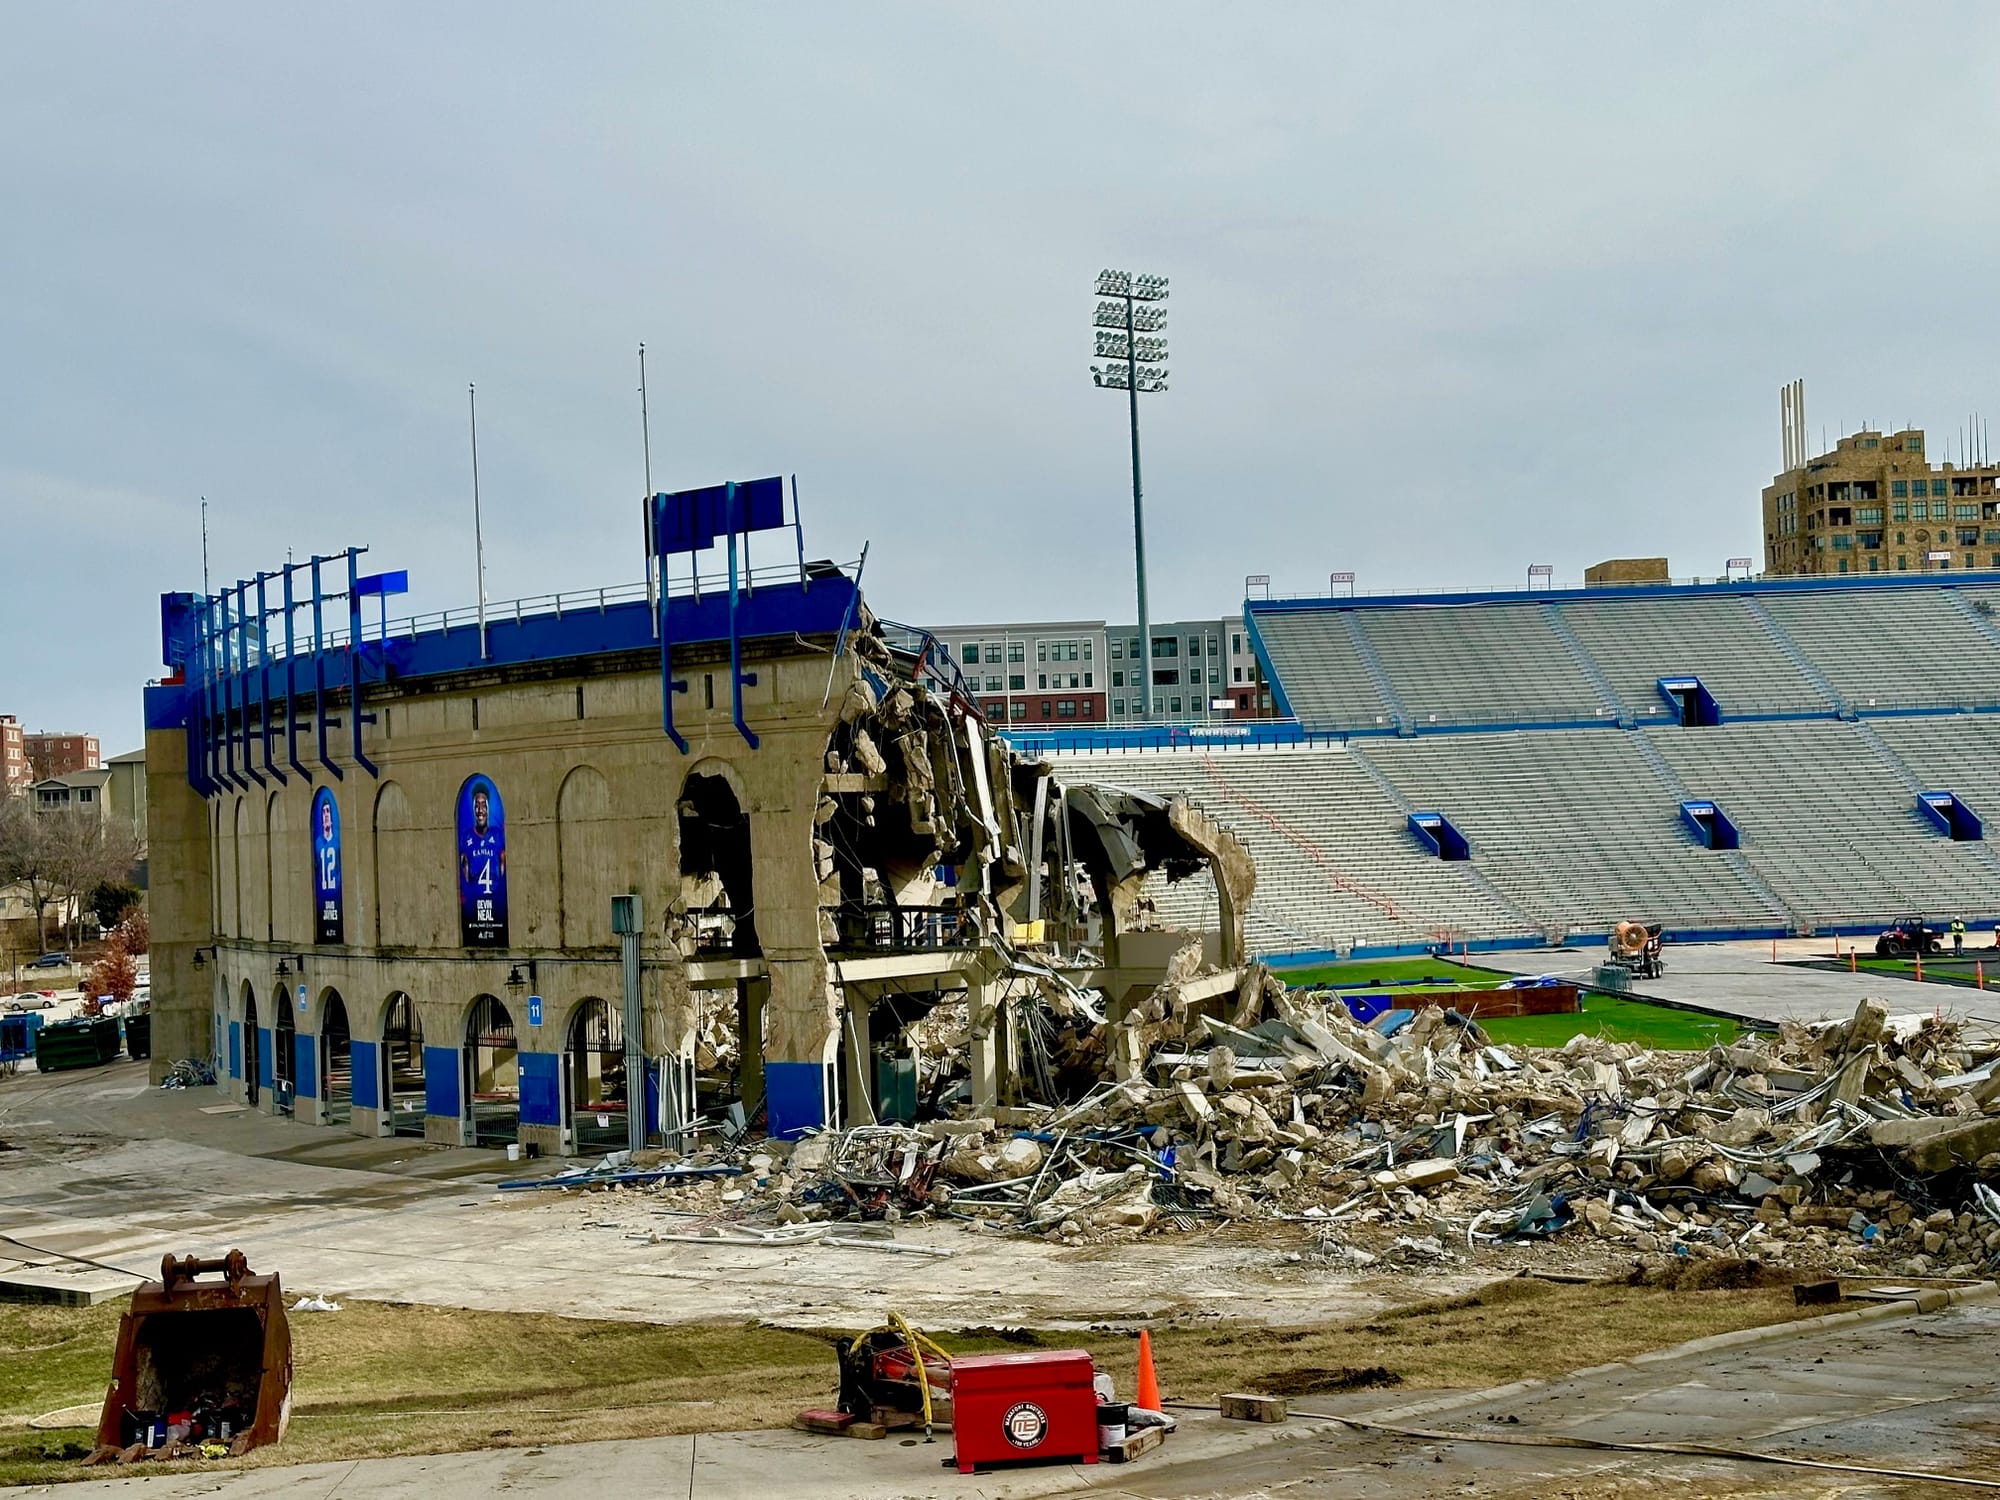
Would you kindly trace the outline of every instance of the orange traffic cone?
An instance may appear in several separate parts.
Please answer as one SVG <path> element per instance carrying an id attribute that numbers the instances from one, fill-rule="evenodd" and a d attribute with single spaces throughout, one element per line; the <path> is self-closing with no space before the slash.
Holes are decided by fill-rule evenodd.
<path id="1" fill-rule="evenodd" d="M 1139 1338 L 1138 1366 L 1135 1405 L 1144 1409 L 1154 1411 L 1161 1411 L 1161 1401 L 1151 1349 L 1149 1330 L 1142 1329 Z"/>

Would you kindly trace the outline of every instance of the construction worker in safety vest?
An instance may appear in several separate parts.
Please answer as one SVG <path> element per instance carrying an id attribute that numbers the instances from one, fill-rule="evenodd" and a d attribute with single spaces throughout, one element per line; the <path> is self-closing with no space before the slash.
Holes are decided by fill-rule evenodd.
<path id="1" fill-rule="evenodd" d="M 1961 919 L 1954 919 L 1951 924 L 1951 931 L 1954 955 L 1962 954 L 1966 930 L 1966 923 Z"/>

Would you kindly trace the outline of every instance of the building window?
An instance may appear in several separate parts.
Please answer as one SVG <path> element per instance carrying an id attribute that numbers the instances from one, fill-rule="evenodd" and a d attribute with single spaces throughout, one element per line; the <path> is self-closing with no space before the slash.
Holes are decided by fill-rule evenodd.
<path id="1" fill-rule="evenodd" d="M 1979 519 L 1979 509 L 1977 503 L 1971 504 L 1957 504 L 1953 506 L 1952 516 L 1955 521 L 1975 521 Z"/>
<path id="2" fill-rule="evenodd" d="M 77 800 L 81 803 L 91 803 L 94 799 L 94 788 L 77 788 Z"/>
<path id="3" fill-rule="evenodd" d="M 1206 646 L 1207 655 L 1211 657 L 1219 656 L 1219 637 L 1207 637 Z"/>
<path id="4" fill-rule="evenodd" d="M 1152 675 L 1152 686 L 1174 686 L 1179 685 L 1180 679 L 1178 669 L 1172 668 L 1162 669 L 1156 668 Z"/>
<path id="5" fill-rule="evenodd" d="M 1046 673 L 1038 674 L 1038 690 L 1047 690 L 1048 686 L 1048 677 Z"/>
<path id="6" fill-rule="evenodd" d="M 1122 660 L 1124 656 L 1124 643 L 1122 638 L 1110 638 L 1109 643 L 1109 652 L 1111 660 Z"/>
<path id="7" fill-rule="evenodd" d="M 1831 545 L 1834 550 L 1851 550 L 1853 543 L 1853 537 L 1845 532 L 1833 535 Z"/>
<path id="8" fill-rule="evenodd" d="M 1897 522 L 1906 522 L 1909 518 L 1909 507 L 1907 503 L 1892 504 L 1891 511 L 1891 519 Z"/>
<path id="9" fill-rule="evenodd" d="M 1057 708 L 1058 717 L 1065 718 L 1074 718 L 1076 714 L 1076 702 L 1071 699 L 1064 699 L 1058 701 Z"/>
<path id="10" fill-rule="evenodd" d="M 1190 635 L 1187 639 L 1187 655 L 1191 658 L 1199 658 L 1202 653 L 1200 637 Z"/>
<path id="11" fill-rule="evenodd" d="M 1170 708 L 1170 712 L 1174 715 L 1180 715 L 1182 712 L 1182 699 L 1176 696 L 1171 699 Z"/>
<path id="12" fill-rule="evenodd" d="M 1211 687 L 1220 685 L 1220 670 L 1216 667 L 1211 667 L 1208 671 L 1208 683 Z"/>
<path id="13" fill-rule="evenodd" d="M 1025 690 L 1025 674 L 1010 674 L 1008 679 L 1009 691 L 1019 692 Z"/>
<path id="14" fill-rule="evenodd" d="M 1849 572 L 1847 559 L 1839 559 L 1837 571 L 1842 574 Z"/>
<path id="15" fill-rule="evenodd" d="M 1855 512 L 1855 524 L 1861 526 L 1880 525 L 1883 518 L 1883 512 L 1880 506 L 1857 508 Z"/>
<path id="16" fill-rule="evenodd" d="M 1930 480 L 1930 492 L 1933 497 L 1941 497 L 1947 493 L 1946 482 L 1943 478 Z"/>
<path id="17" fill-rule="evenodd" d="M 1083 686 L 1087 689 L 1093 687 L 1093 674 L 1090 670 L 1083 673 Z"/>
<path id="18" fill-rule="evenodd" d="M 975 643 L 964 643 L 961 647 L 961 661 L 966 664 L 976 664 L 979 660 L 979 645 Z"/>
<path id="19" fill-rule="evenodd" d="M 1240 665 L 1233 668 L 1233 682 L 1238 684 L 1242 683 L 1244 679 L 1243 669 Z"/>
<path id="20" fill-rule="evenodd" d="M 1007 646 L 1007 660 L 1009 664 L 1020 664 L 1025 662 L 1025 643 L 1020 641 L 1008 641 Z"/>
<path id="21" fill-rule="evenodd" d="M 1892 499 L 1906 498 L 1909 489 L 1905 480 L 1891 480 L 1890 493 Z"/>
<path id="22" fill-rule="evenodd" d="M 1908 559 L 1906 554 L 1899 554 L 1897 558 L 1897 571 L 1908 571 Z"/>
<path id="23" fill-rule="evenodd" d="M 1012 703 L 1010 717 L 1015 720 L 1025 719 L 1027 714 L 1027 703 L 1019 701 Z"/>
<path id="24" fill-rule="evenodd" d="M 1088 661 L 1092 659 L 1092 654 L 1093 644 L 1091 640 L 1087 639 L 1082 642 L 1082 656 L 1083 660 Z"/>
<path id="25" fill-rule="evenodd" d="M 1040 704 L 1040 714 L 1043 719 L 1049 719 L 1052 715 L 1052 704 L 1050 700 L 1042 700 Z"/>
<path id="26" fill-rule="evenodd" d="M 1048 659 L 1048 649 L 1046 641 L 1037 641 L 1037 661 L 1045 661 Z"/>
<path id="27" fill-rule="evenodd" d="M 1113 717 L 1123 717 L 1125 713 L 1125 701 L 1121 698 L 1113 698 L 1111 702 L 1111 709 Z"/>
<path id="28" fill-rule="evenodd" d="M 1880 571 L 1880 558 L 1871 555 L 1868 559 L 1868 572 L 1873 573 Z"/>
<path id="29" fill-rule="evenodd" d="M 1233 633 L 1231 636 L 1231 651 L 1232 655 L 1241 655 L 1243 650 L 1242 643 L 1242 637 L 1240 633 Z"/>
<path id="30" fill-rule="evenodd" d="M 1114 669 L 1112 674 L 1111 685 L 1115 688 L 1122 688 L 1125 684 L 1125 672 L 1121 669 Z"/>
<path id="31" fill-rule="evenodd" d="M 1959 527 L 1956 533 L 1958 544 L 1962 546 L 1971 546 L 1977 544 L 1979 540 L 1979 533 L 1976 528 Z"/>
<path id="32" fill-rule="evenodd" d="M 1906 451 L 1915 452 L 1921 452 L 1921 440 L 1913 436 L 1911 437 L 1906 437 L 1904 441 L 1904 447 Z"/>
<path id="33" fill-rule="evenodd" d="M 1178 637 L 1154 637 L 1152 644 L 1152 654 L 1155 660 L 1178 657 L 1179 653 Z"/>
<path id="34" fill-rule="evenodd" d="M 1141 640 L 1137 637 L 1128 638 L 1128 655 L 1130 659 L 1137 660 L 1141 659 Z"/>

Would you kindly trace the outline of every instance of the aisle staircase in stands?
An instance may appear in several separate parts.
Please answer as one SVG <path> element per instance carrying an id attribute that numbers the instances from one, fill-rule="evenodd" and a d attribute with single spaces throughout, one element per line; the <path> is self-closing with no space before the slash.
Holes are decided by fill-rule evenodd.
<path id="1" fill-rule="evenodd" d="M 1750 595 L 1743 595 L 1743 603 L 1758 620 L 1773 641 L 1793 664 L 1831 704 L 1839 717 L 1851 719 L 1855 716 L 1854 710 L 1825 674 L 1805 653 L 1791 636 L 1758 599 Z"/>
<path id="2" fill-rule="evenodd" d="M 1716 852 L 1716 857 L 1739 875 L 1741 879 L 1771 907 L 1772 913 L 1794 928 L 1804 926 L 1804 920 L 1794 901 L 1787 901 L 1769 880 L 1759 873 L 1739 848 Z M 1676 801 L 1684 804 L 1697 799 L 1697 795 L 1660 752 L 1647 732 L 1633 731 L 1642 756 Z"/>

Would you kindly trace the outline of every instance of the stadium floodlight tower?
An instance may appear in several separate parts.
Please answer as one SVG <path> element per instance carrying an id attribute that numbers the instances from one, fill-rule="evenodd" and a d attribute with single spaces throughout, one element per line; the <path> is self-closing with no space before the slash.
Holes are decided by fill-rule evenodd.
<path id="1" fill-rule="evenodd" d="M 1168 390 L 1167 375 L 1166 309 L 1159 305 L 1168 297 L 1168 280 L 1164 277 L 1107 269 L 1101 272 L 1096 284 L 1097 305 L 1094 319 L 1096 356 L 1109 363 L 1090 367 L 1098 388 L 1126 391 L 1129 405 L 1138 626 L 1140 639 L 1140 717 L 1152 718 L 1153 680 L 1150 629 L 1147 599 L 1138 410 L 1138 395 Z"/>

